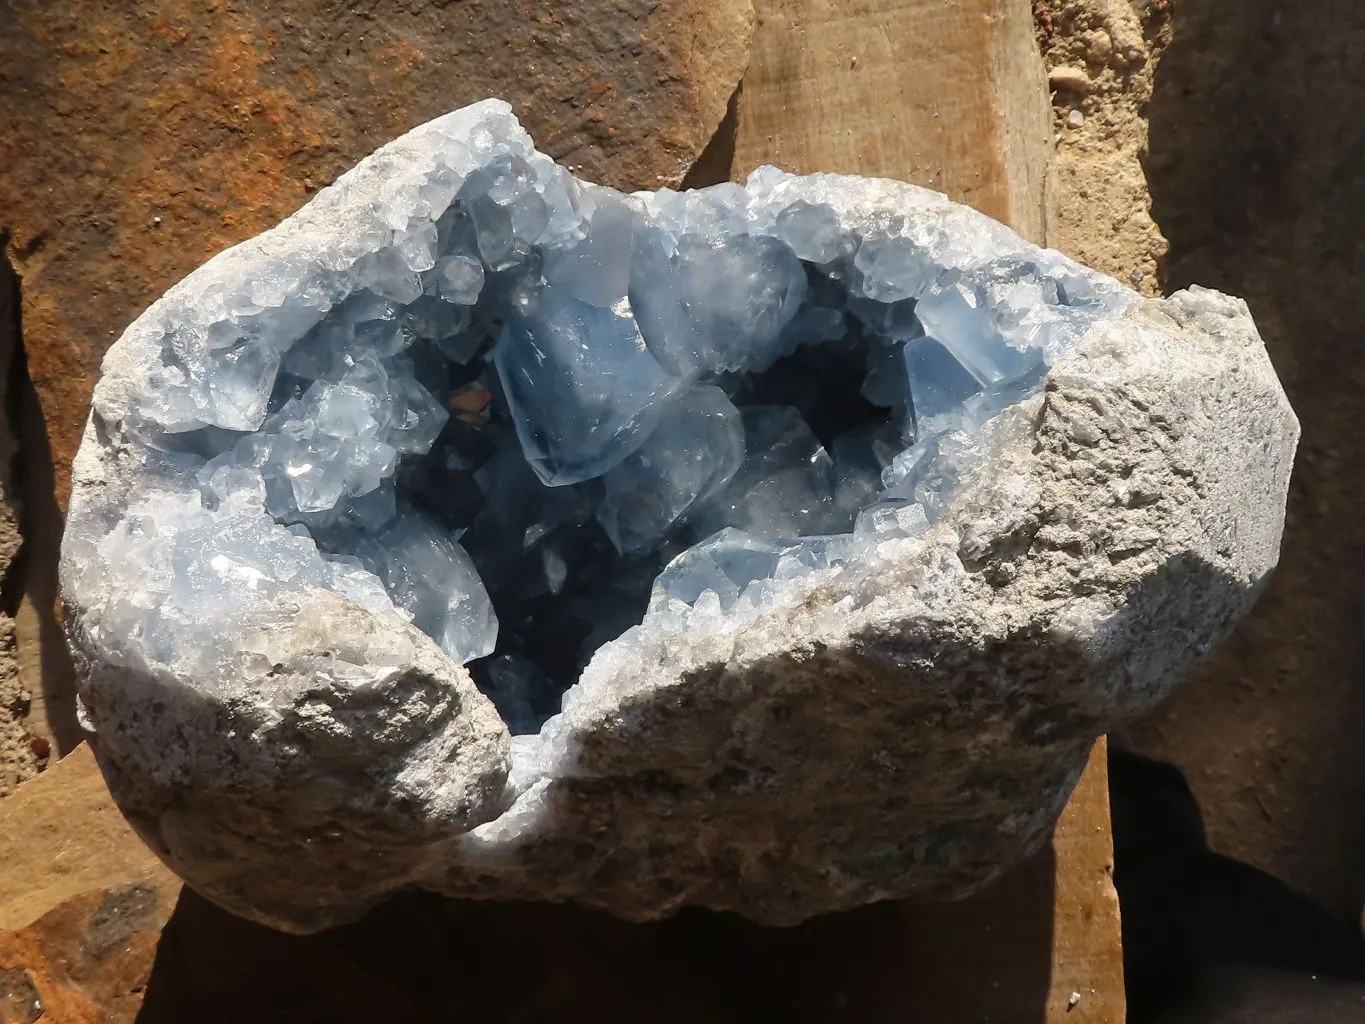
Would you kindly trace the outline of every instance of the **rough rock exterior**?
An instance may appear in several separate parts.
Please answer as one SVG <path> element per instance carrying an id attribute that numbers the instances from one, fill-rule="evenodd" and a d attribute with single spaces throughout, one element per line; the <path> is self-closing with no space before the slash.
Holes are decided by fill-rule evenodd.
<path id="1" fill-rule="evenodd" d="M 319 590 L 243 605 L 229 627 L 255 645 L 241 675 L 217 681 L 110 649 L 100 624 L 110 595 L 91 588 L 83 541 L 67 545 L 64 579 L 86 715 L 112 792 L 139 831 L 190 884 L 230 909 L 285 929 L 310 930 L 354 916 L 387 892 L 414 885 L 471 897 L 571 899 L 642 919 L 696 903 L 779 923 L 902 894 L 965 895 L 1017 862 L 1043 842 L 1099 734 L 1154 703 L 1245 613 L 1275 561 L 1297 428 L 1243 303 L 1196 289 L 1101 321 L 1053 364 L 1040 390 L 981 426 L 978 458 L 928 531 L 874 545 L 865 558 L 802 575 L 741 619 L 699 606 L 686 616 L 647 613 L 644 624 L 600 650 L 541 734 L 513 739 L 467 673 L 414 627 Z M 138 439 L 135 413 L 162 319 L 191 293 L 180 287 L 149 312 L 110 353 L 75 471 L 70 527 L 75 538 L 108 535 L 139 490 L 175 475 Z M 434 134 L 412 134 L 348 176 L 319 208 L 240 248 L 220 269 L 277 256 L 290 243 L 315 253 L 338 243 L 392 167 L 430 159 Z M 1012 252 L 1023 244 L 986 219 L 909 185 L 844 178 L 809 183 L 846 228 L 895 214 L 948 232 L 976 232 Z M 750 188 L 804 187 L 760 171 Z"/>

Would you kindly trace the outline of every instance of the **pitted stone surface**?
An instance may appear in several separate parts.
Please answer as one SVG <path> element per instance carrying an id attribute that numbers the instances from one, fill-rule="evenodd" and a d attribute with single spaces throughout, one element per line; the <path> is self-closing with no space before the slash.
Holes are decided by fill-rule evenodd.
<path id="1" fill-rule="evenodd" d="M 1242 303 L 1199 289 L 1156 304 L 935 194 L 900 183 L 759 169 L 746 186 L 628 196 L 578 182 L 538 153 L 502 104 L 488 101 L 429 123 L 376 153 L 280 227 L 215 258 L 153 305 L 110 351 L 77 467 L 62 571 L 86 714 L 114 794 L 145 836 L 195 886 L 231 909 L 289 929 L 323 927 L 409 884 L 472 896 L 572 899 L 645 918 L 694 902 L 780 922 L 895 895 L 967 893 L 1038 847 L 1065 799 L 1095 736 L 1158 700 L 1249 606 L 1275 559 L 1297 427 Z"/>

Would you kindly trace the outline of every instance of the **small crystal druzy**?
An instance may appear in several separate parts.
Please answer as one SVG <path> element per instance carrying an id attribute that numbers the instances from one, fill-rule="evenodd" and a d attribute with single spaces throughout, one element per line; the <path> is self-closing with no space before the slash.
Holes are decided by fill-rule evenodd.
<path id="1" fill-rule="evenodd" d="M 1114 716 L 1169 686 L 1170 665 L 1119 695 L 1084 643 L 1051 654 L 1057 679 L 1094 692 L 1051 695 L 995 645 L 1061 643 L 1068 614 L 1078 637 L 1133 609 L 1146 578 L 1191 551 L 1191 528 L 1138 543 L 1132 578 L 1033 581 L 1052 595 L 1005 595 L 1068 517 L 1057 488 L 1085 459 L 1041 450 L 1046 383 L 1101 343 L 1134 375 L 1218 376 L 1227 366 L 1182 370 L 1181 332 L 1251 337 L 1218 357 L 1250 367 L 1242 382 L 1266 401 L 1254 421 L 1267 491 L 1246 536 L 1277 536 L 1294 423 L 1248 324 L 1220 298 L 1190 298 L 1162 323 L 1132 291 L 935 194 L 893 183 L 760 169 L 745 186 L 630 195 L 581 183 L 536 150 L 503 103 L 489 101 L 436 120 L 373 155 L 279 228 L 215 258 L 153 305 L 109 354 L 79 465 L 62 571 L 97 749 L 126 783 L 125 809 L 186 877 L 225 902 L 279 923 L 307 926 L 287 897 L 233 882 L 256 869 L 204 868 L 201 835 L 249 806 L 269 820 L 240 841 L 253 850 L 315 826 L 275 819 L 267 782 L 283 774 L 333 816 L 394 817 L 426 835 L 396 860 L 407 865 L 437 834 L 457 843 L 419 880 L 442 889 L 575 897 L 640 914 L 695 900 L 781 920 L 890 893 L 950 887 L 986 876 L 1039 841 L 1087 742 Z M 782 764 L 809 727 L 753 718 L 796 700 L 808 672 L 825 672 L 831 727 L 861 707 L 861 768 L 843 768 L 875 826 L 844 822 L 811 849 L 796 849 L 809 807 L 840 803 L 828 776 L 850 753 L 810 750 L 823 769 Z M 1020 743 L 1047 750 L 988 812 L 971 793 L 1019 753 L 986 737 L 1004 721 L 1044 715 L 1065 723 Z M 924 702 L 960 708 L 931 747 L 956 751 L 957 790 L 916 803 Z M 1212 500 L 1154 485 L 1160 496 L 1128 506 L 1144 521 L 1077 541 L 1077 558 L 1116 557 L 1114 543 Z M 1274 555 L 1239 538 L 1223 557 L 1228 601 L 1240 609 Z M 524 863 L 591 840 L 587 820 L 614 808 L 620 831 L 573 869 Z M 1106 425 L 1069 441 L 1090 448 L 1137 443 L 1114 398 L 1082 398 Z M 183 787 L 223 790 L 201 824 L 166 829 L 167 802 Z M 720 813 L 749 821 L 733 848 L 672 833 L 682 822 Z M 602 881 L 622 847 L 654 843 L 654 883 Z M 1202 608 L 1173 666 L 1229 621 Z M 997 681 L 928 685 L 935 672 L 966 680 L 971 658 L 995 659 Z M 377 893 L 403 879 L 350 864 L 342 875 Z M 744 797 L 726 812 L 704 791 L 729 771 Z M 654 803 L 672 787 L 683 811 L 665 828 Z M 1068 486 L 1111 487 L 1115 461 Z M 711 740 L 681 742 L 673 717 L 687 719 Z M 1006 465 L 1027 435 L 1036 466 Z M 168 722 L 180 722 L 178 746 L 159 750 Z M 156 698 L 164 723 L 131 710 Z M 808 892 L 782 910 L 784 885 Z"/>

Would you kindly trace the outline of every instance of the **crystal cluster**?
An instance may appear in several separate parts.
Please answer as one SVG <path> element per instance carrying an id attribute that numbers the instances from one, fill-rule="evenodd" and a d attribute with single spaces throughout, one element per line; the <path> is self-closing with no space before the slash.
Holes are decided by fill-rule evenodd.
<path id="1" fill-rule="evenodd" d="M 471 671 L 514 732 L 535 732 L 597 649 L 654 611 L 667 616 L 702 604 L 726 612 L 761 605 L 774 582 L 856 558 L 860 549 L 927 530 L 972 459 L 982 424 L 1038 387 L 1044 371 L 1097 320 L 1111 318 L 1132 300 L 1131 292 L 1000 230 L 974 245 L 892 215 L 851 230 L 830 204 L 784 196 L 792 179 L 765 169 L 749 185 L 630 196 L 580 183 L 535 150 L 503 105 L 483 104 L 474 123 L 445 140 L 436 170 L 377 195 L 353 251 L 281 255 L 234 278 L 231 265 L 182 300 L 124 420 L 185 488 L 145 498 L 87 552 L 86 563 L 139 575 L 101 620 L 129 656 L 156 660 L 194 624 L 226 619 L 243 593 L 319 586 L 415 624 Z M 205 652 L 228 641 L 196 638 Z"/>

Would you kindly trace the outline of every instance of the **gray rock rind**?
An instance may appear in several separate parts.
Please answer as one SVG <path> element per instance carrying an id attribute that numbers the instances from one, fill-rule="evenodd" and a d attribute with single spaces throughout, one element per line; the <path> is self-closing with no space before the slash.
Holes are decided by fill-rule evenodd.
<path id="1" fill-rule="evenodd" d="M 70 637 L 80 665 L 83 711 L 112 793 L 140 833 L 189 884 L 232 911 L 285 930 L 310 931 L 355 917 L 387 893 L 412 886 L 476 898 L 573 900 L 635 919 L 656 918 L 688 904 L 736 911 L 761 922 L 785 923 L 898 895 L 965 896 L 1042 845 L 1098 736 L 1156 703 L 1248 611 L 1276 560 L 1298 427 L 1243 302 L 1195 288 L 1096 327 L 1052 368 L 1043 391 L 986 425 L 982 458 L 928 535 L 889 543 L 875 564 L 814 575 L 737 628 L 720 619 L 652 623 L 601 652 L 545 731 L 540 771 L 519 770 L 516 745 L 467 674 L 422 634 L 320 590 L 288 607 L 244 608 L 237 629 L 256 630 L 268 655 L 226 686 L 126 664 L 91 638 L 97 611 L 75 593 L 73 550 L 64 563 Z M 74 473 L 71 524 L 89 532 L 116 520 L 131 493 L 175 469 L 130 438 L 122 421 L 151 342 L 156 306 L 111 350 Z M 350 173 L 322 204 L 232 254 L 229 270 L 307 233 L 312 252 L 325 214 L 344 225 L 347 202 L 366 203 L 391 162 L 421 158 L 416 133 Z M 847 197 L 843 218 L 891 208 L 979 226 L 985 219 L 908 185 L 823 177 L 814 187 Z"/>
<path id="2" fill-rule="evenodd" d="M 1242 302 L 1200 289 L 1140 306 L 1061 361 L 1040 396 L 1007 413 L 995 426 L 995 453 L 967 485 L 944 524 L 859 592 L 815 593 L 784 622 L 754 624 L 752 647 L 736 656 L 632 682 L 628 690 L 584 719 L 574 776 L 549 785 L 546 818 L 561 825 L 516 852 L 517 872 L 484 877 L 455 860 L 435 887 L 453 894 L 569 898 L 635 917 L 651 917 L 688 903 L 733 910 L 765 922 L 793 923 L 813 914 L 903 895 L 966 896 L 1044 843 L 1098 736 L 1154 705 L 1249 610 L 1277 556 L 1284 499 L 1298 429 Z M 848 608 L 832 626 L 824 612 L 837 600 Z"/>

